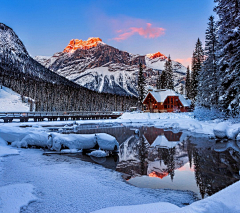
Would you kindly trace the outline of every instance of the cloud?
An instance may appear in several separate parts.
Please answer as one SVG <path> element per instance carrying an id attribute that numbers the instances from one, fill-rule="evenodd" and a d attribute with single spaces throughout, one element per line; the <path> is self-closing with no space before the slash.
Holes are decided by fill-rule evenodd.
<path id="1" fill-rule="evenodd" d="M 120 41 L 125 40 L 134 35 L 134 34 L 138 34 L 143 37 L 146 38 L 156 38 L 165 34 L 165 30 L 164 28 L 156 27 L 152 27 L 152 24 L 150 23 L 145 24 L 147 25 L 146 28 L 140 27 L 131 27 L 126 30 L 119 30 L 115 31 L 119 34 L 117 37 L 113 38 L 113 40 Z"/>
<path id="2" fill-rule="evenodd" d="M 185 66 L 189 66 L 191 64 L 192 58 L 190 57 L 191 58 L 178 59 L 180 58 L 176 59 L 174 60 L 184 65 Z"/>

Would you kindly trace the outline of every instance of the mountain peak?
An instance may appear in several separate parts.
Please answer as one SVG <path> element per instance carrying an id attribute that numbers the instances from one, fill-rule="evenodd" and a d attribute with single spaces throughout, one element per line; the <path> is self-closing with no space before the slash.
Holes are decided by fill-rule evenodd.
<path id="1" fill-rule="evenodd" d="M 89 38 L 85 41 L 77 39 L 72 39 L 68 45 L 63 51 L 64 52 L 73 52 L 78 49 L 89 49 L 95 47 L 101 42 L 102 42 L 102 39 L 101 39 L 97 37 L 91 37 Z"/>
<path id="2" fill-rule="evenodd" d="M 167 57 L 163 54 L 159 52 L 155 53 L 151 53 L 146 55 L 148 58 L 153 59 L 160 57 L 161 58 L 167 59 Z"/>
<path id="3" fill-rule="evenodd" d="M 28 53 L 25 47 L 22 42 L 16 34 L 11 28 L 6 25 L 2 23 L 0 23 L 0 49 L 10 50 L 16 53 L 21 54 L 19 53 L 23 54 L 28 55 Z"/>

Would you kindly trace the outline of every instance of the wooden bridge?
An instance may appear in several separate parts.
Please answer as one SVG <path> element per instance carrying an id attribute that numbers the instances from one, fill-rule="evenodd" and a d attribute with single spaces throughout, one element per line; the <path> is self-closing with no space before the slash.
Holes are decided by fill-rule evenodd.
<path id="1" fill-rule="evenodd" d="M 108 119 L 115 119 L 121 116 L 122 112 L 114 112 L 104 111 L 100 112 L 94 111 L 78 111 L 69 112 L 71 111 L 68 112 L 0 112 L 0 121 L 1 119 L 5 122 L 3 123 L 8 123 L 13 121 L 14 120 L 18 120 L 21 122 L 28 122 L 30 118 L 31 119 L 36 122 L 40 121 L 44 121 L 45 118 L 49 121 L 54 121 L 61 120 L 59 121 L 70 120 L 87 120 Z"/>

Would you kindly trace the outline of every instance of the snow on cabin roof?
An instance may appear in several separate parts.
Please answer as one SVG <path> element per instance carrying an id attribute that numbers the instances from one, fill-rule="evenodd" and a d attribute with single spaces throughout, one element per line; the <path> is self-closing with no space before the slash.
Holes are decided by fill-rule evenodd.
<path id="1" fill-rule="evenodd" d="M 149 91 L 146 97 L 147 97 L 149 93 L 153 96 L 156 101 L 159 102 L 163 103 L 169 95 L 170 96 L 178 96 L 180 100 L 183 105 L 183 106 L 188 107 L 189 107 L 191 103 L 190 102 L 190 101 L 185 99 L 181 94 L 179 94 L 172 90 L 168 90 L 160 89 L 162 90 L 157 90 Z M 146 98 L 145 98 L 143 102 L 144 102 Z"/>

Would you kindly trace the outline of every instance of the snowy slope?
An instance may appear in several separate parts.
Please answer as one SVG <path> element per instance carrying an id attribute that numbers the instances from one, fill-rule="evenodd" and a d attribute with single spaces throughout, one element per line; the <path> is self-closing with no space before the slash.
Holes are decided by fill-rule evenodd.
<path id="1" fill-rule="evenodd" d="M 24 112 L 29 111 L 29 105 L 25 103 L 22 102 L 21 97 L 19 94 L 6 87 L 2 87 L 2 89 L 0 89 L 0 112 L 15 112 L 19 111 L 19 112 L 23 111 Z"/>
<path id="2" fill-rule="evenodd" d="M 136 90 L 135 86 L 136 82 L 132 79 L 136 79 L 136 73 L 134 70 L 132 71 L 127 72 L 127 73 L 119 69 L 115 71 L 111 71 L 110 72 L 109 67 L 96 67 L 98 68 L 88 69 L 83 72 L 74 74 L 67 76 L 68 79 L 73 81 L 87 88 L 101 92 L 106 92 L 118 93 L 118 92 L 132 95 L 136 95 Z"/>

